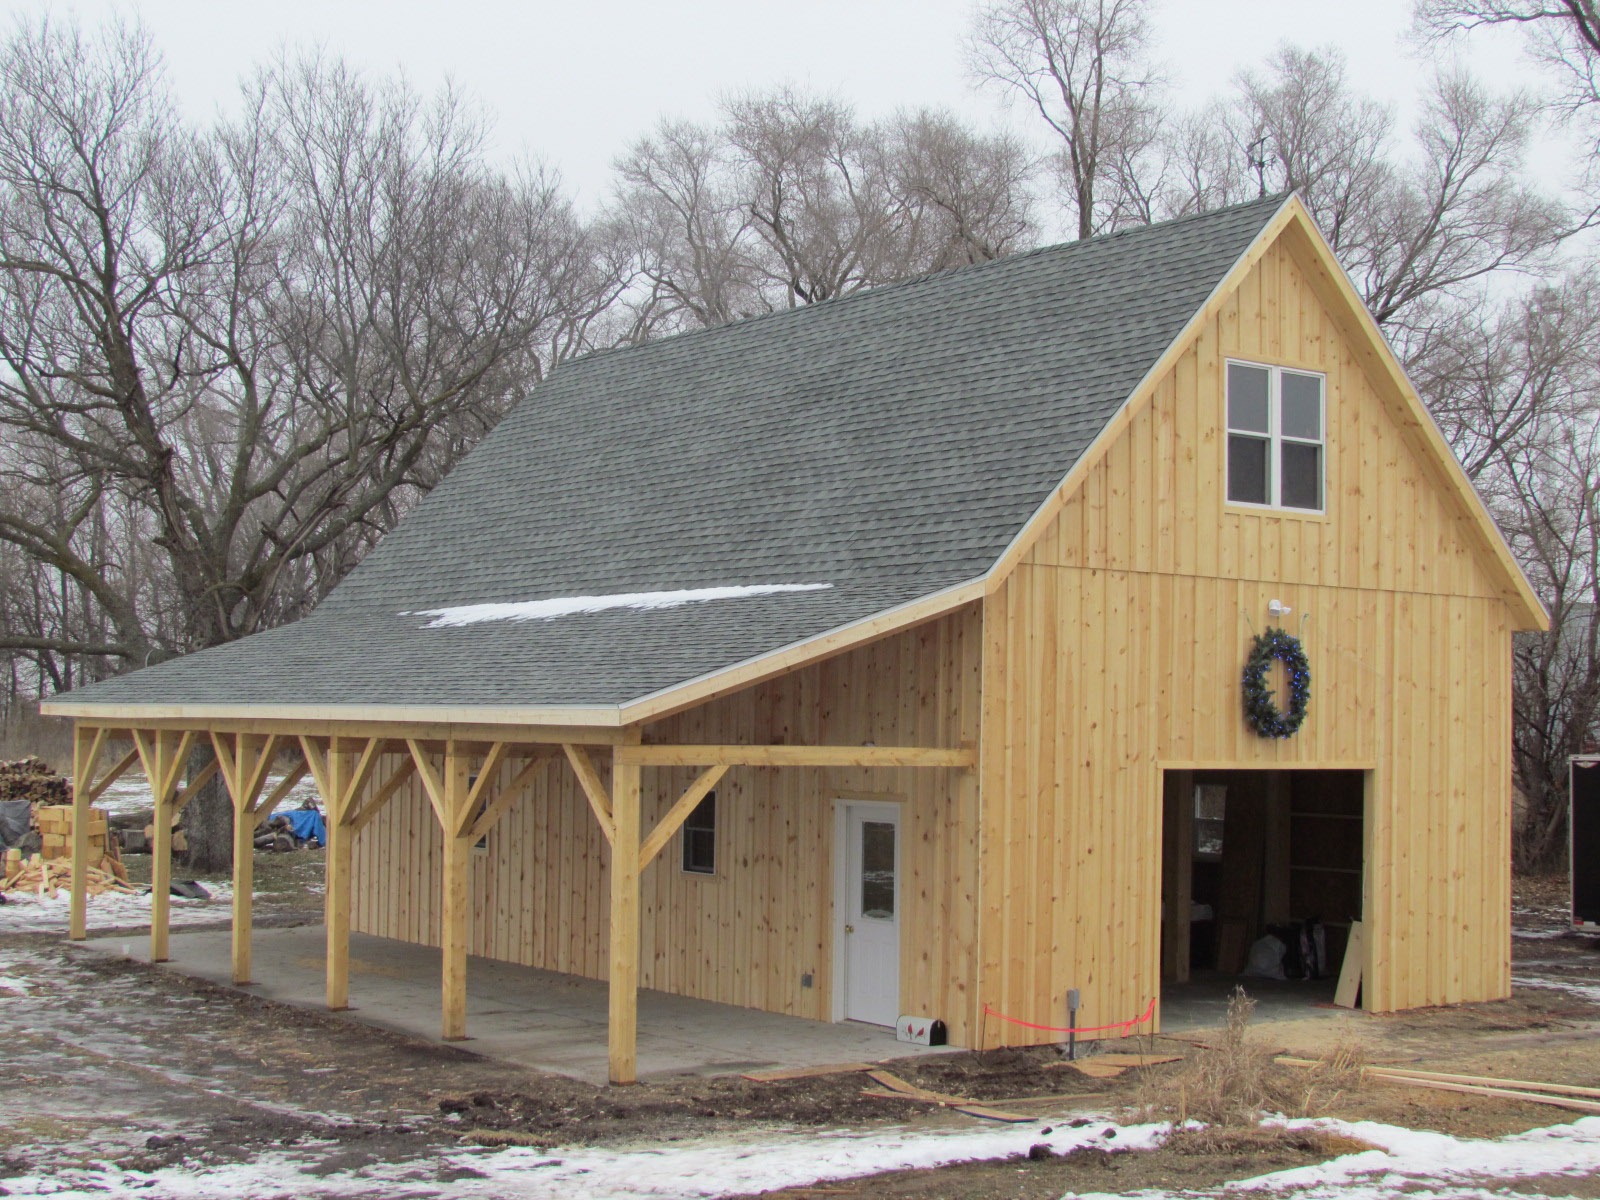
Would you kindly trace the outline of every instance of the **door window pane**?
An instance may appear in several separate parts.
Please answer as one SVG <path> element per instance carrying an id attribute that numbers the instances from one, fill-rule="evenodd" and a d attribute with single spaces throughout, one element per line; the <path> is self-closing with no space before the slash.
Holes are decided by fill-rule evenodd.
<path id="1" fill-rule="evenodd" d="M 1235 435 L 1228 438 L 1228 497 L 1231 501 L 1248 503 L 1265 504 L 1270 502 L 1268 468 L 1270 443 L 1265 439 Z"/>
<path id="2" fill-rule="evenodd" d="M 895 916 L 895 889 L 896 825 L 889 822 L 864 821 L 861 826 L 862 851 L 861 860 L 861 915 L 868 918 L 891 919 Z"/>
<path id="3" fill-rule="evenodd" d="M 1269 392 L 1270 372 L 1266 369 L 1229 362 L 1227 370 L 1228 425 L 1230 429 L 1264 434 L 1269 431 Z"/>
<path id="4" fill-rule="evenodd" d="M 1322 451 L 1319 445 L 1307 443 L 1285 442 L 1281 445 L 1282 466 L 1281 487 L 1281 504 L 1286 507 L 1316 510 L 1322 509 Z"/>
<path id="5" fill-rule="evenodd" d="M 1322 380 L 1318 377 L 1284 371 L 1281 377 L 1282 403 L 1282 436 L 1315 441 L 1321 439 Z"/>

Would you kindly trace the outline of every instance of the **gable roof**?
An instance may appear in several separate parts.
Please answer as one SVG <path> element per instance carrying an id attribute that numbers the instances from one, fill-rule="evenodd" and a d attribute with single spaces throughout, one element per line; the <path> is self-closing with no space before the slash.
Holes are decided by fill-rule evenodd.
<path id="1" fill-rule="evenodd" d="M 148 717 L 318 715 L 398 719 L 620 724 L 645 701 L 775 655 L 824 653 L 832 639 L 947 609 L 974 596 L 1123 408 L 1270 227 L 1278 228 L 1300 205 L 1274 198 L 867 291 L 838 300 L 590 356 L 561 368 L 530 394 L 308 618 L 95 685 L 49 704 L 48 712 L 86 716 L 131 708 Z M 463 608 L 577 597 L 614 599 L 558 606 L 565 615 L 475 620 Z M 732 587 L 752 590 L 710 599 L 693 595 Z"/>

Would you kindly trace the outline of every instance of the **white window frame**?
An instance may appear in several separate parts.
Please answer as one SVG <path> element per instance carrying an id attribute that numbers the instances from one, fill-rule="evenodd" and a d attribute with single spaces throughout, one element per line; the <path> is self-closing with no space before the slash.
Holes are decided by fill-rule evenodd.
<path id="1" fill-rule="evenodd" d="M 1223 377 L 1224 391 L 1224 495 L 1229 506 L 1301 515 L 1326 515 L 1329 454 L 1327 435 L 1329 398 L 1327 376 L 1325 372 L 1290 366 L 1233 358 L 1224 359 Z M 1268 441 L 1269 500 L 1265 503 L 1232 499 L 1229 495 L 1228 464 L 1228 440 L 1235 435 L 1261 440 L 1264 436 L 1257 431 L 1235 430 L 1230 423 L 1228 398 L 1228 368 L 1232 365 L 1267 371 L 1269 375 L 1268 396 L 1268 431 L 1264 439 Z M 1281 382 L 1284 372 L 1317 378 L 1322 386 L 1317 440 L 1283 435 L 1281 428 L 1282 395 Z M 1316 445 L 1320 450 L 1319 460 L 1321 472 L 1319 488 L 1320 506 L 1314 509 L 1281 503 L 1282 471 L 1282 446 L 1285 442 L 1300 445 Z"/>

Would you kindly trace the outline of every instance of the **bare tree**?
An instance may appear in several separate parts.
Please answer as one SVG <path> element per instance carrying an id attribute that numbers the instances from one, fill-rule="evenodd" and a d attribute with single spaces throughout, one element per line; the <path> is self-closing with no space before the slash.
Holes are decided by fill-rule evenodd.
<path id="1" fill-rule="evenodd" d="M 885 171 L 890 192 L 912 217 L 913 229 L 907 256 L 908 271 L 932 270 L 996 259 L 1030 246 L 1037 231 L 1030 188 L 1035 169 L 1034 159 L 1015 138 L 1003 134 L 987 136 L 971 130 L 948 113 L 924 110 L 897 116 L 877 136 L 886 156 Z"/>
<path id="2" fill-rule="evenodd" d="M 880 125 L 862 125 L 847 105 L 782 91 L 739 97 L 725 103 L 721 123 L 713 128 L 666 121 L 618 161 L 619 186 L 611 220 L 612 235 L 632 260 L 631 325 L 623 336 L 637 338 L 686 327 L 716 325 L 757 313 L 815 303 L 867 287 L 1008 253 L 1029 243 L 1034 233 L 1029 186 L 1035 163 L 1015 139 L 970 131 L 947 114 L 924 111 L 902 114 Z"/>
<path id="3" fill-rule="evenodd" d="M 1073 214 L 1077 237 L 1087 238 L 1114 226 L 1126 205 L 1115 182 L 1156 136 L 1151 97 L 1156 78 L 1149 63 L 1148 0 L 994 0 L 980 8 L 968 43 L 971 68 L 979 79 L 993 83 L 1037 112 L 1061 142 L 1056 163 Z"/>
<path id="4" fill-rule="evenodd" d="M 7 489 L 0 497 L 0 539 L 87 596 L 93 639 L 63 620 L 52 639 L 34 629 L 0 629 L 0 646 L 124 668 L 161 654 L 218 644 L 301 614 L 555 359 L 583 343 L 586 325 L 615 292 L 554 180 L 534 170 L 508 177 L 485 166 L 483 122 L 449 91 L 428 102 L 400 84 L 372 84 L 325 57 L 278 61 L 249 84 L 241 122 L 203 133 L 178 122 L 148 37 L 120 26 L 95 35 L 45 21 L 18 29 L 0 55 L 0 415 Z M 117 564 L 101 532 L 111 529 L 110 544 L 150 546 L 150 560 Z"/>
<path id="5" fill-rule="evenodd" d="M 1428 327 L 1489 276 L 1505 271 L 1543 269 L 1576 222 L 1557 200 L 1528 183 L 1523 168 L 1538 105 L 1522 94 L 1495 96 L 1459 70 L 1436 73 L 1409 145 L 1399 144 L 1388 109 L 1353 92 L 1338 52 L 1283 47 L 1270 58 L 1263 71 L 1243 74 L 1232 100 L 1164 126 L 1160 173 L 1149 173 L 1150 211 L 1161 218 L 1235 203 L 1261 192 L 1295 191 L 1303 198 L 1374 313 L 1404 356 L 1428 337 Z"/>

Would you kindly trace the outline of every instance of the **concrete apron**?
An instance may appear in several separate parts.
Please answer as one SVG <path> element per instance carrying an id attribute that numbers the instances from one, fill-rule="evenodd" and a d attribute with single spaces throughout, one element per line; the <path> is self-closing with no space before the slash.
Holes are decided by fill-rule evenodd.
<path id="1" fill-rule="evenodd" d="M 875 1060 L 948 1051 L 899 1043 L 890 1029 L 852 1022 L 832 1024 L 639 989 L 638 1076 L 730 1074 L 753 1070 Z M 450 1043 L 476 1054 L 597 1084 L 608 1079 L 606 983 L 474 956 L 468 965 L 467 1041 Z M 440 1041 L 440 954 L 436 948 L 353 933 L 350 939 L 350 1016 L 372 1025 L 435 1042 Z M 253 939 L 253 983 L 244 991 L 278 1002 L 313 1009 L 323 1009 L 325 937 L 320 925 L 256 930 Z M 168 968 L 224 986 L 231 984 L 231 934 L 226 930 L 173 930 Z M 114 956 L 148 960 L 148 937 L 114 936 L 89 939 L 85 946 Z"/>

